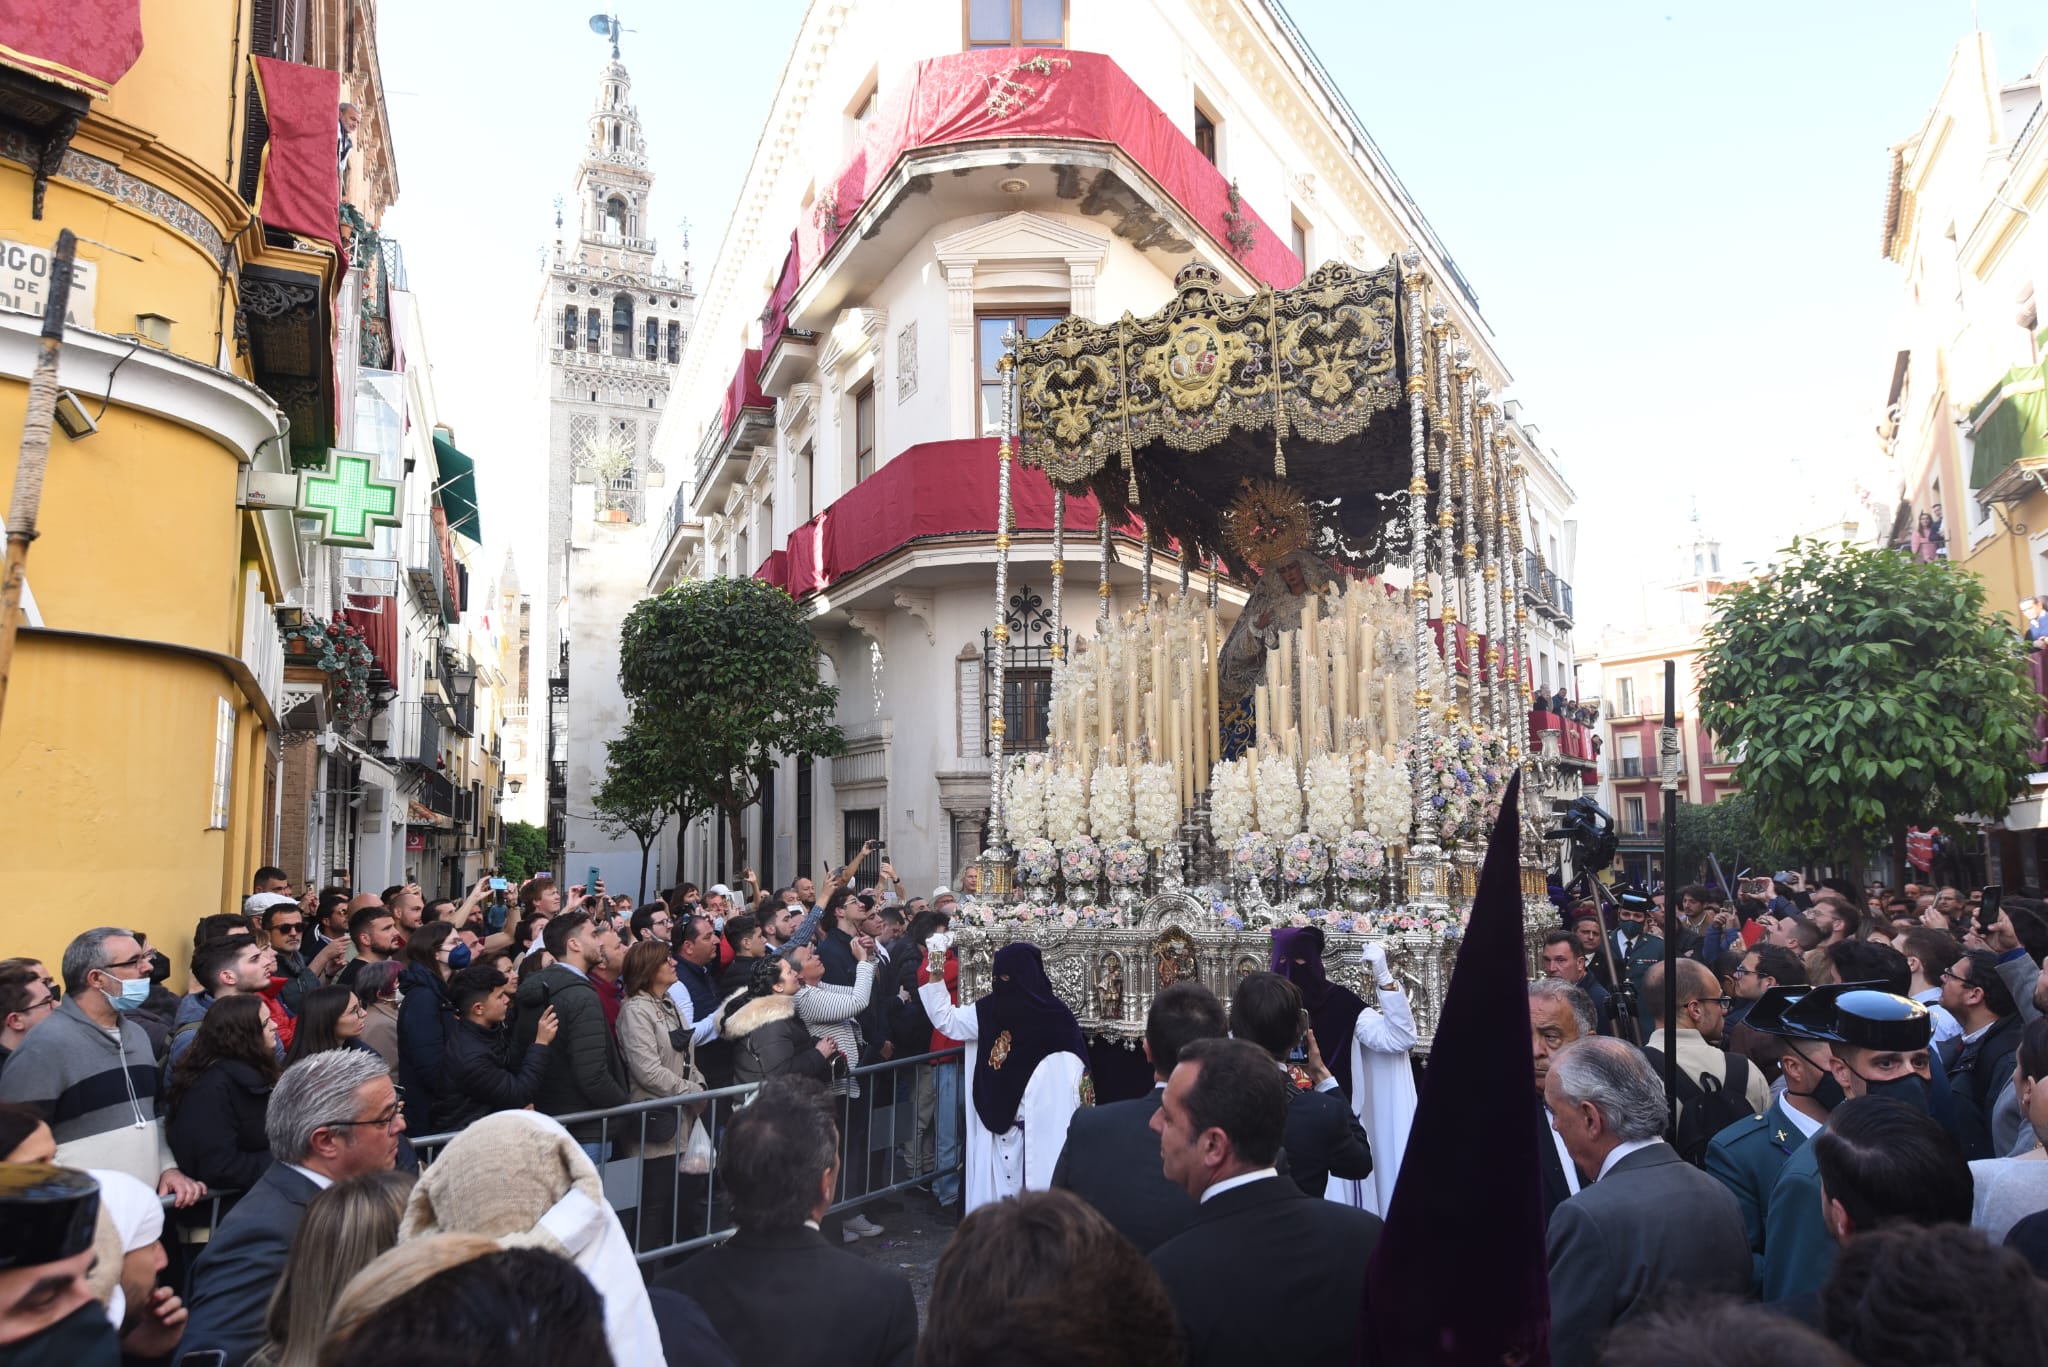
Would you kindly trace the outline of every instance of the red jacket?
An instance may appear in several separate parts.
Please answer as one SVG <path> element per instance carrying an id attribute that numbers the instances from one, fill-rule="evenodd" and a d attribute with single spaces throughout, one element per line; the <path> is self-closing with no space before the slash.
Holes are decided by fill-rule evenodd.
<path id="1" fill-rule="evenodd" d="M 265 1002 L 273 1020 L 281 1049 L 289 1050 L 295 1033 L 295 1019 L 278 997 L 282 990 L 292 979 L 274 975 L 266 988 L 260 990 L 258 994 Z"/>
<path id="2" fill-rule="evenodd" d="M 951 1002 L 957 1006 L 959 999 L 958 977 L 959 973 L 959 964 L 956 950 L 949 949 L 946 954 L 943 977 Z M 929 1052 L 937 1052 L 959 1046 L 961 1041 L 950 1038 L 934 1028 Z M 930 982 L 927 962 L 919 967 L 918 980 L 920 987 Z"/>

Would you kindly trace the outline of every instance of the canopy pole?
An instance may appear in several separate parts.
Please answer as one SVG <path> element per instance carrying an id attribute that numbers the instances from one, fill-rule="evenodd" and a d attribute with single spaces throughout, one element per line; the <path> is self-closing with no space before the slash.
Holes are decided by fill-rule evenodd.
<path id="1" fill-rule="evenodd" d="M 996 597 L 992 657 L 990 664 L 993 698 L 984 702 L 993 713 L 988 722 L 991 791 L 985 861 L 995 865 L 1006 861 L 1005 821 L 1006 775 L 1004 752 L 1006 725 L 1005 669 L 1009 647 L 1007 576 L 1012 524 L 1011 479 L 1016 432 L 1015 394 L 1017 333 L 1012 329 L 1003 336 L 1004 354 L 997 362 L 1001 378 L 1001 433 L 998 450 L 998 529 L 996 537 Z M 1007 891 L 1007 887 L 985 891 Z"/>
<path id="2" fill-rule="evenodd" d="M 1408 889 L 1411 902 L 1438 891 L 1434 885 L 1424 887 L 1425 852 L 1436 852 L 1436 820 L 1425 780 L 1432 728 L 1432 672 L 1435 661 L 1429 622 L 1427 475 L 1428 442 L 1426 418 L 1430 384 L 1426 359 L 1432 336 L 1426 319 L 1419 253 L 1411 249 L 1401 256 L 1409 312 L 1407 358 L 1410 371 L 1406 383 L 1409 405 L 1411 452 L 1411 478 L 1408 488 L 1410 599 L 1414 637 L 1416 673 L 1414 743 L 1417 758 L 1413 768 L 1413 844 L 1410 851 Z"/>
<path id="3" fill-rule="evenodd" d="M 1481 636 L 1485 618 L 1480 604 L 1475 467 L 1475 411 L 1478 382 L 1468 352 L 1461 356 L 1457 374 L 1459 401 L 1458 429 L 1459 469 L 1462 491 L 1460 522 L 1460 561 L 1464 615 L 1467 626 L 1467 646 L 1464 653 L 1468 671 L 1466 688 L 1467 714 L 1473 727 L 1482 726 L 1486 720 L 1481 687 Z"/>

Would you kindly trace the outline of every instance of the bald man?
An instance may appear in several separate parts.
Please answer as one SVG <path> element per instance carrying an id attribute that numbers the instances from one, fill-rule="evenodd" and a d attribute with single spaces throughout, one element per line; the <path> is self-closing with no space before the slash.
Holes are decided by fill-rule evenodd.
<path id="1" fill-rule="evenodd" d="M 1761 1114 L 1771 1101 L 1769 1085 L 1762 1072 L 1743 1059 L 1732 1059 L 1721 1047 L 1728 1003 L 1717 975 L 1697 960 L 1679 959 L 1676 966 L 1678 971 L 1676 1050 L 1678 1071 L 1694 1080 L 1703 1091 L 1721 1091 L 1734 1084 L 1745 1098 L 1752 1113 Z M 1666 1043 L 1663 1014 L 1665 1005 L 1665 965 L 1660 962 L 1651 966 L 1645 975 L 1642 995 L 1645 1012 L 1655 1023 L 1654 1031 L 1644 1042 L 1661 1052 Z M 1687 1089 L 1680 1088 L 1681 1124 Z M 1731 1069 L 1740 1076 L 1731 1078 Z"/>

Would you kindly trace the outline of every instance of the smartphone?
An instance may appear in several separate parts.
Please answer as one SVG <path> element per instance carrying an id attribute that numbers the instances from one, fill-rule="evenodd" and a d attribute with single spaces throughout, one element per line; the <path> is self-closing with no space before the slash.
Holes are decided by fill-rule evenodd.
<path id="1" fill-rule="evenodd" d="M 584 886 L 585 895 L 596 895 L 601 881 L 601 874 L 598 866 L 588 866 L 586 882 Z"/>
<path id="2" fill-rule="evenodd" d="M 1305 1062 L 1308 1058 L 1306 1043 L 1308 1033 L 1311 1028 L 1311 1019 L 1307 1011 L 1300 1011 L 1299 1031 L 1296 1043 L 1287 1056 L 1288 1062 Z"/>
<path id="3" fill-rule="evenodd" d="M 490 880 L 489 886 L 491 890 L 500 892 L 508 890 L 509 884 L 507 879 L 493 876 Z"/>
<path id="4" fill-rule="evenodd" d="M 1981 903 L 1978 909 L 1977 920 L 1980 932 L 1987 933 L 1994 927 L 1999 917 L 2003 891 L 2002 884 L 1993 884 L 1982 887 Z"/>

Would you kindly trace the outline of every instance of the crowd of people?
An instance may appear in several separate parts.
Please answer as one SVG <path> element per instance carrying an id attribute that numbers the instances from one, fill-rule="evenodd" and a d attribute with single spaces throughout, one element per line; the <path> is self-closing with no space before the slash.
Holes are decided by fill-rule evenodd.
<path id="1" fill-rule="evenodd" d="M 1363 1352 L 1361 1305 L 1417 1104 L 1414 1015 L 1380 944 L 1339 965 L 1317 929 L 1277 931 L 1269 965 L 1217 993 L 1183 980 L 1149 997 L 1143 1042 L 1151 1091 L 1096 1105 L 1090 1045 L 1029 943 L 998 949 L 981 999 L 961 1002 L 949 889 L 908 898 L 886 863 L 858 890 L 867 851 L 819 886 L 676 888 L 642 905 L 539 877 L 510 897 L 286 892 L 267 869 L 241 912 L 199 921 L 179 994 L 162 951 L 113 926 L 77 935 L 54 974 L 34 960 L 0 962 L 0 1356 L 9 1362 L 366 1363 L 384 1360 L 911 1364 L 1350 1362 Z M 2048 919 L 2040 902 L 2012 896 L 1989 912 L 1956 888 L 1812 886 L 1790 874 L 1743 884 L 1733 904 L 1702 885 L 1623 897 L 1612 912 L 1572 905 L 1535 946 L 1542 972 L 1527 987 L 1535 1090 L 1498 1113 L 1525 1117 L 1547 1231 L 1550 1361 L 1621 1366 L 1707 1359 L 1702 1344 L 1742 1342 L 1741 1362 L 2048 1361 L 2048 1040 Z M 924 1323 L 902 1272 L 845 1247 L 882 1234 L 871 1195 L 926 1174 L 947 1242 Z M 878 1098 L 916 1118 L 894 1151 L 867 1132 Z M 223 1192 L 234 1197 L 197 1246 L 180 1240 L 185 1214 Z M 1517 1123 L 1478 1143 L 1512 1152 Z"/>

